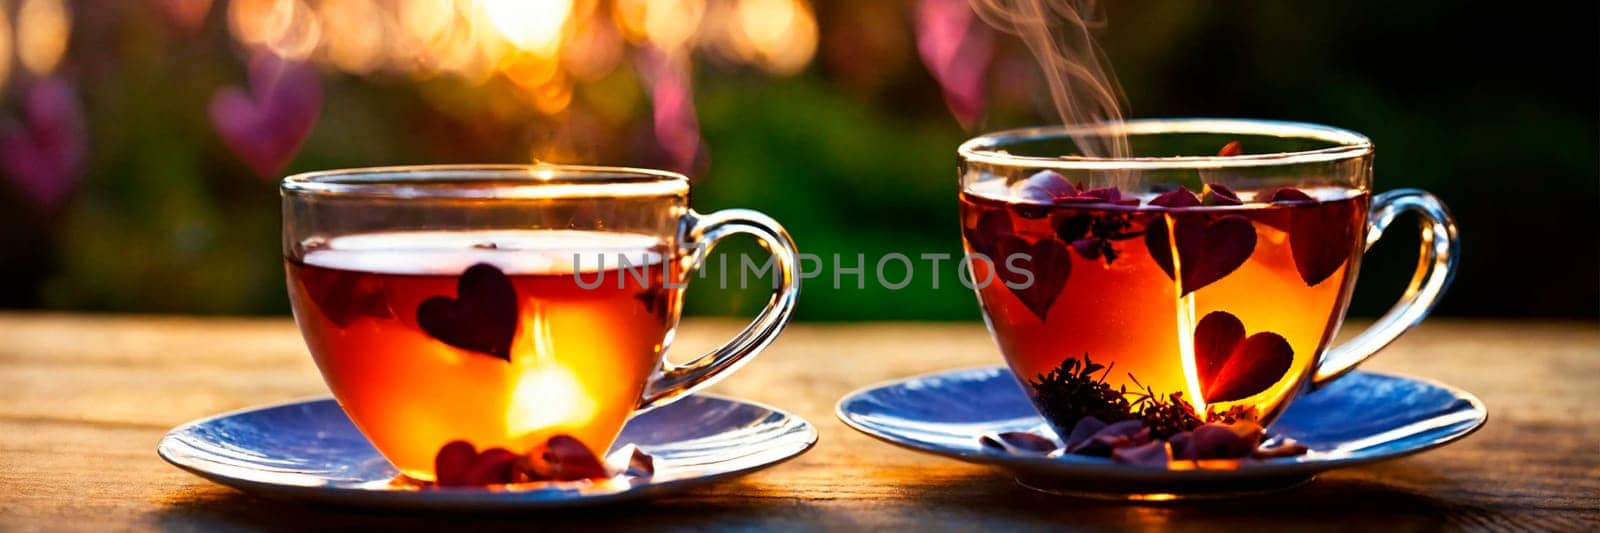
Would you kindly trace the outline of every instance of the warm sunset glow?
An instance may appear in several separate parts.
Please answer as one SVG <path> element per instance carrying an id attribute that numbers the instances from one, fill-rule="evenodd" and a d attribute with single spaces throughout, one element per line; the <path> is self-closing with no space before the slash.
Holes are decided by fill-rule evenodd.
<path id="1" fill-rule="evenodd" d="M 584 389 L 579 378 L 571 369 L 558 365 L 528 367 L 521 375 L 514 378 L 517 383 L 512 393 L 506 415 L 507 433 L 514 436 L 541 431 L 547 431 L 555 427 L 582 427 L 592 420 L 597 408 L 593 400 Z"/>
<path id="2" fill-rule="evenodd" d="M 66 49 L 70 34 L 71 14 L 61 0 L 23 0 L 17 12 L 16 38 L 17 42 L 16 49 L 19 60 L 26 69 L 36 75 L 43 76 L 53 72 Z"/>
<path id="3" fill-rule="evenodd" d="M 483 7 L 493 26 L 509 43 L 519 49 L 547 57 L 555 55 L 561 44 L 563 29 L 573 8 L 571 0 L 485 0 Z"/>
<path id="4" fill-rule="evenodd" d="M 707 48 L 726 60 L 749 64 L 778 75 L 791 75 L 803 69 L 815 56 L 818 39 L 815 15 L 806 0 L 730 0 L 713 4 L 703 0 L 417 0 L 394 2 L 377 0 L 235 0 L 228 3 L 227 20 L 233 38 L 247 47 L 265 49 L 285 58 L 317 62 L 350 74 L 399 73 L 420 80 L 446 75 L 477 86 L 502 77 L 517 89 L 516 93 L 488 103 L 499 117 L 517 117 L 516 107 L 550 117 L 567 112 L 576 96 L 604 103 L 607 120 L 624 120 L 610 115 L 632 109 L 639 92 L 632 78 L 615 80 L 618 67 L 643 52 L 657 51 L 682 68 L 692 68 L 696 48 Z M 62 29 L 55 47 L 44 47 L 58 57 L 67 35 Z M 60 0 L 27 0 L 27 4 L 60 8 Z M 600 94 L 619 89 L 623 94 Z"/>

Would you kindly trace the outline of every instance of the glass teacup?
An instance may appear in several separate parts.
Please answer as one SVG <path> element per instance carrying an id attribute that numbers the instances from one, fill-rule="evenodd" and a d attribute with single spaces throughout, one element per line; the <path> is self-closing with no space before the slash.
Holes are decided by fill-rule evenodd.
<path id="1" fill-rule="evenodd" d="M 726 210 L 703 215 L 688 209 L 689 182 L 684 176 L 660 171 L 603 167 L 509 166 L 426 166 L 344 170 L 296 175 L 283 180 L 284 251 L 292 309 L 316 363 L 338 403 L 376 448 L 406 476 L 432 481 L 436 453 L 450 441 L 466 441 L 481 449 L 498 447 L 522 454 L 559 434 L 576 438 L 597 456 L 605 454 L 631 414 L 668 403 L 726 374 L 770 343 L 788 321 L 798 294 L 796 249 L 779 224 L 752 210 Z M 738 233 L 752 234 L 774 255 L 778 268 L 775 294 L 753 324 L 720 349 L 681 365 L 662 359 L 678 321 L 684 282 L 719 239 Z"/>
<path id="2" fill-rule="evenodd" d="M 1455 270 L 1456 228 L 1445 207 L 1425 191 L 1401 190 L 1371 195 L 1373 145 L 1360 134 L 1324 126 L 1266 121 L 1189 119 L 1131 121 L 1119 124 L 1015 130 L 980 136 L 960 146 L 961 215 L 967 252 L 991 258 L 971 263 L 982 313 L 1005 358 L 1043 416 L 1064 437 L 1085 416 L 1117 421 L 1150 407 L 1188 411 L 1199 421 L 1248 419 L 1268 426 L 1297 395 L 1344 374 L 1421 321 L 1436 303 Z M 1422 216 L 1422 259 L 1402 300 L 1372 326 L 1343 345 L 1329 346 L 1342 323 L 1363 251 L 1378 239 L 1397 215 L 1408 210 Z M 1078 141 L 1126 134 L 1133 155 L 1103 159 L 1076 155 Z M 1182 429 L 1156 426 L 1157 433 Z"/>

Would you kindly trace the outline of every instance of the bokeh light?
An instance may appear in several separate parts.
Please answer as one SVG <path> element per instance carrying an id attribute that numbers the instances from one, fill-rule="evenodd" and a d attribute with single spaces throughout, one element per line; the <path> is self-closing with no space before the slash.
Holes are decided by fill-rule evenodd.
<path id="1" fill-rule="evenodd" d="M 70 35 L 71 13 L 61 0 L 23 0 L 17 11 L 16 33 L 18 58 L 24 67 L 36 76 L 44 76 L 54 71 L 66 49 Z"/>
<path id="2" fill-rule="evenodd" d="M 11 26 L 9 18 L 3 10 L 0 10 L 0 89 L 4 89 L 6 83 L 9 77 L 11 65 L 11 49 L 12 37 Z"/>
<path id="3" fill-rule="evenodd" d="M 482 84 L 498 74 L 527 91 L 529 106 L 542 112 L 561 113 L 572 98 L 574 83 L 599 82 L 629 59 L 629 48 L 658 50 L 674 57 L 689 55 L 697 48 L 711 48 L 721 58 L 753 66 L 776 75 L 792 75 L 807 67 L 818 49 L 818 27 L 811 5 L 804 0 L 485 0 L 410 0 L 396 3 L 376 0 L 233 0 L 227 3 L 227 19 L 232 39 L 248 48 L 262 48 L 289 59 L 314 61 L 347 74 L 402 73 L 420 80 L 442 75 Z M 30 0 L 60 7 L 59 0 Z"/>

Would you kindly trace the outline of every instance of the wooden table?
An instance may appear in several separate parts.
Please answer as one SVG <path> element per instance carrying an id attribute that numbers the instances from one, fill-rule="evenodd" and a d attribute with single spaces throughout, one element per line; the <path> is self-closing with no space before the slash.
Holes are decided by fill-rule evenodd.
<path id="1" fill-rule="evenodd" d="M 784 528 L 1053 529 L 1087 527 L 1278 529 L 1288 526 L 1335 529 L 1363 526 L 1406 529 L 1458 527 L 1600 530 L 1600 329 L 1595 324 L 1433 320 L 1369 364 L 1374 369 L 1427 376 L 1471 390 L 1489 404 L 1489 425 L 1462 442 L 1410 458 L 1333 472 L 1302 488 L 1267 496 L 1207 503 L 1136 505 L 1062 499 L 1022 489 L 1001 471 L 907 451 L 871 439 L 843 426 L 832 414 L 835 401 L 848 391 L 886 379 L 999 361 L 979 324 L 794 325 L 772 348 L 715 391 L 781 406 L 816 423 L 823 437 L 814 450 L 788 463 L 732 482 L 643 503 L 568 512 L 474 516 L 380 512 L 261 499 L 201 480 L 164 463 L 153 452 L 158 440 L 169 427 L 207 414 L 323 393 L 324 388 L 288 319 L 223 319 L 0 314 L 0 530 L 61 529 L 176 529 L 340 527 L 557 527 Z M 690 320 L 681 331 L 679 348 L 710 347 L 740 325 L 730 321 Z"/>

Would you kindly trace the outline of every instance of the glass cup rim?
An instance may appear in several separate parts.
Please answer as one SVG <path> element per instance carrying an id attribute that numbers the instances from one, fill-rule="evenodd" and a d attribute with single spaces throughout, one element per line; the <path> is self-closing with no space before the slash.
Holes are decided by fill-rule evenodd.
<path id="1" fill-rule="evenodd" d="M 417 165 L 362 167 L 315 171 L 293 174 L 280 180 L 280 193 L 286 196 L 313 196 L 412 199 L 519 199 L 685 196 L 689 190 L 689 179 L 685 175 L 670 171 L 632 167 L 556 164 L 429 164 Z"/>
<path id="2" fill-rule="evenodd" d="M 1254 119 L 1186 118 L 1157 118 L 1065 126 L 1046 126 L 1011 129 L 983 134 L 963 142 L 957 149 L 962 160 L 993 165 L 1079 171 L 1107 170 L 1214 169 L 1291 165 L 1307 163 L 1325 163 L 1364 157 L 1373 153 L 1373 144 L 1366 136 L 1350 130 L 1313 123 Z M 1312 140 L 1332 143 L 1329 147 L 1302 151 L 1216 156 L 1107 157 L 1074 155 L 1051 157 L 1013 155 L 1002 151 L 1007 147 L 1026 141 L 1086 135 L 1104 135 L 1113 132 L 1135 135 L 1152 135 L 1189 133 L 1266 136 Z"/>

